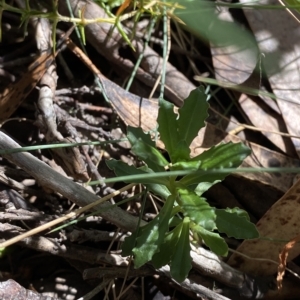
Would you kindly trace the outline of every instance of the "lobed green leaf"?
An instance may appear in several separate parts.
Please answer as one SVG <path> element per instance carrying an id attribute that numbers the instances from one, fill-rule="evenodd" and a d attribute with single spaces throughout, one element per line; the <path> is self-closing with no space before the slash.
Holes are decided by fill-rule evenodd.
<path id="1" fill-rule="evenodd" d="M 170 168 L 172 171 L 181 170 L 188 170 L 195 171 L 199 169 L 201 162 L 197 161 L 180 161 L 172 165 L 172 167 Z"/>
<path id="2" fill-rule="evenodd" d="M 192 259 L 190 255 L 191 250 L 189 238 L 189 226 L 190 222 L 189 218 L 185 218 L 182 224 L 182 228 L 177 244 L 175 248 L 173 248 L 173 253 L 170 264 L 170 274 L 176 281 L 180 282 L 184 281 L 192 267 L 191 263 Z"/>
<path id="3" fill-rule="evenodd" d="M 174 105 L 162 99 L 159 102 L 159 109 L 157 121 L 159 126 L 158 125 L 158 130 L 160 134 L 161 139 L 164 143 L 165 147 L 169 154 L 172 162 L 176 162 L 174 157 L 173 155 L 179 142 L 178 128 L 177 119 L 176 121 L 177 116 L 178 115 L 174 113 Z"/>
<path id="4" fill-rule="evenodd" d="M 201 169 L 225 168 L 231 168 L 229 167 L 235 168 L 239 166 L 242 162 L 251 152 L 250 148 L 246 146 L 242 143 L 234 143 L 230 142 L 228 143 L 223 143 L 212 147 L 206 151 L 192 159 L 194 161 L 201 160 Z"/>
<path id="5" fill-rule="evenodd" d="M 179 139 L 185 141 L 189 146 L 193 140 L 197 135 L 200 129 L 205 126 L 205 121 L 208 116 L 208 108 L 209 106 L 207 102 L 207 96 L 204 91 L 204 87 L 200 87 L 193 90 L 185 100 L 183 106 L 179 110 L 178 129 Z"/>
<path id="6" fill-rule="evenodd" d="M 155 253 L 152 259 L 152 263 L 155 268 L 159 268 L 169 263 L 173 254 L 173 250 L 177 247 L 178 242 L 182 227 L 182 219 L 181 222 L 170 232 L 166 235 L 164 242 L 161 246 L 159 252 Z"/>
<path id="7" fill-rule="evenodd" d="M 149 172 L 147 172 L 142 169 L 135 168 L 134 166 L 130 166 L 123 162 L 112 159 L 108 161 L 106 161 L 107 166 L 112 170 L 114 170 L 115 174 L 118 176 L 124 176 L 135 175 L 139 174 L 142 176 L 138 179 L 134 179 L 134 182 L 129 179 L 125 181 L 129 183 L 133 182 L 135 183 L 150 184 L 158 184 L 166 186 L 168 185 L 168 179 L 164 178 L 147 178 L 147 174 L 149 174 Z"/>
<path id="8" fill-rule="evenodd" d="M 123 245 L 125 244 L 124 249 L 124 255 L 127 254 L 128 255 L 129 250 L 133 245 L 133 241 L 135 241 L 135 245 L 132 250 L 134 257 L 134 264 L 136 269 L 140 267 L 151 260 L 154 254 L 159 250 L 161 245 L 164 241 L 166 232 L 168 231 L 169 221 L 174 203 L 175 199 L 174 195 L 170 195 L 167 200 L 160 212 L 153 220 L 143 227 L 139 228 L 138 233 L 133 236 L 126 239 Z"/>
<path id="9" fill-rule="evenodd" d="M 204 197 L 203 199 L 193 192 L 186 189 L 178 189 L 179 197 L 178 201 L 184 212 L 184 215 L 189 217 L 192 221 L 199 225 L 208 230 L 214 230 L 216 227 L 215 221 L 216 217 L 215 213 L 215 209 L 211 207 L 206 201 Z"/>
<path id="10" fill-rule="evenodd" d="M 224 239 L 217 233 L 209 231 L 200 226 L 197 226 L 193 227 L 193 230 L 197 232 L 201 239 L 202 238 L 205 243 L 211 250 L 213 252 L 218 255 L 225 256 L 227 256 L 228 252 L 228 246 Z"/>
<path id="11" fill-rule="evenodd" d="M 210 169 L 235 168 L 239 166 L 242 162 L 251 152 L 251 151 L 248 147 L 241 143 L 231 143 L 221 144 L 213 147 L 199 155 L 193 158 L 191 161 L 200 161 L 201 163 L 199 169 L 206 170 Z M 198 184 L 202 182 L 209 182 L 214 184 L 225 178 L 229 173 L 219 172 L 221 173 L 203 174 L 190 174 L 183 177 L 180 181 L 182 185 L 188 186 Z"/>
<path id="12" fill-rule="evenodd" d="M 150 135 L 151 134 L 146 134 L 140 127 L 136 127 L 128 126 L 127 129 L 127 137 L 132 146 L 138 138 L 139 139 L 143 141 L 145 143 L 153 147 L 155 147 L 156 146 Z"/>
<path id="13" fill-rule="evenodd" d="M 127 135 L 128 139 L 132 146 L 133 153 L 137 155 L 139 159 L 143 160 L 147 164 L 149 168 L 156 172 L 163 172 L 166 165 L 168 165 L 168 161 L 164 157 L 155 147 L 154 143 L 151 139 L 150 135 L 144 133 L 141 128 L 136 128 L 128 126 L 127 132 L 128 131 Z"/>
<path id="14" fill-rule="evenodd" d="M 180 141 L 179 141 L 177 145 L 172 154 L 173 161 L 172 159 L 172 161 L 176 163 L 176 162 L 189 161 L 190 159 L 190 150 L 189 146 L 186 141 L 182 140 Z"/>
<path id="15" fill-rule="evenodd" d="M 216 224 L 219 232 L 225 233 L 229 237 L 233 237 L 237 239 L 249 239 L 258 238 L 259 234 L 257 230 L 255 225 L 249 221 L 249 216 L 245 211 L 238 208 L 232 209 L 216 209 Z"/>

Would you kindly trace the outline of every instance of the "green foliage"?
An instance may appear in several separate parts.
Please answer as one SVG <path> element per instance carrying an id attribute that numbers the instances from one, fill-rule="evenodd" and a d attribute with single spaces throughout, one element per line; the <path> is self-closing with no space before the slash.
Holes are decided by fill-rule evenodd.
<path id="1" fill-rule="evenodd" d="M 193 162 L 201 162 L 200 169 L 205 170 L 228 168 L 234 168 L 238 167 L 243 160 L 250 154 L 249 148 L 244 145 L 240 143 L 230 143 L 222 144 L 213 147 L 199 155 L 190 160 Z M 229 173 L 225 173 L 220 170 L 220 173 L 216 172 L 211 174 L 191 174 L 184 177 L 179 182 L 185 186 L 194 185 L 199 183 L 206 182 L 216 183 L 225 178 Z"/>
<path id="2" fill-rule="evenodd" d="M 228 173 L 222 172 L 222 168 L 237 168 L 245 157 L 250 154 L 250 149 L 240 143 L 238 144 L 230 143 L 218 145 L 191 159 L 189 146 L 199 131 L 205 124 L 204 122 L 208 115 L 208 109 L 207 96 L 202 88 L 198 88 L 190 93 L 178 115 L 174 111 L 174 106 L 161 99 L 158 117 L 158 130 L 171 160 L 170 164 L 156 148 L 150 136 L 146 134 L 139 128 L 128 127 L 128 139 L 132 146 L 133 153 L 146 164 L 140 168 L 127 165 L 121 161 L 111 160 L 106 163 L 119 176 L 138 174 L 142 175 L 135 183 L 143 183 L 151 191 L 165 199 L 165 204 L 156 218 L 144 226 L 140 228 L 124 241 L 123 248 L 123 255 L 133 255 L 135 267 L 139 267 L 150 261 L 157 268 L 170 263 L 170 271 L 173 278 L 180 282 L 186 278 L 191 267 L 190 244 L 190 232 L 197 241 L 201 241 L 218 255 L 227 255 L 228 247 L 225 241 L 218 232 L 237 238 L 258 238 L 258 233 L 254 225 L 250 221 L 246 212 L 236 208 L 223 210 L 212 207 L 201 195 L 217 182 L 223 180 Z M 171 171 L 182 170 L 191 171 L 180 179 L 175 176 L 168 176 L 157 178 L 147 178 L 147 174 L 155 172 L 163 172 L 168 167 Z M 216 172 L 208 174 L 203 173 L 199 174 L 199 170 L 216 170 Z"/>
<path id="3" fill-rule="evenodd" d="M 190 145 L 200 129 L 205 126 L 205 120 L 208 115 L 208 109 L 207 96 L 201 87 L 192 91 L 176 115 L 174 111 L 174 106 L 168 102 L 160 99 L 158 118 L 158 130 L 162 141 L 170 157 L 171 163 L 167 161 L 157 148 L 149 135 L 144 133 L 141 128 L 128 127 L 128 139 L 131 144 L 133 153 L 146 165 L 139 168 L 128 165 L 120 161 L 112 160 L 107 162 L 108 167 L 114 170 L 117 176 L 140 175 L 134 182 L 144 184 L 149 190 L 163 198 L 165 202 L 159 214 L 148 224 L 140 228 L 124 241 L 123 248 L 123 255 L 133 255 L 135 267 L 139 267 L 150 261 L 157 268 L 170 263 L 171 275 L 180 282 L 186 278 L 191 267 L 190 244 L 190 232 L 197 241 L 202 242 L 218 255 L 227 255 L 228 247 L 224 239 L 220 236 L 219 232 L 231 237 L 246 239 L 259 237 L 255 227 L 249 220 L 247 213 L 237 208 L 221 210 L 210 206 L 202 194 L 216 183 L 224 179 L 229 174 L 222 172 L 223 168 L 236 168 L 251 151 L 242 144 L 227 143 L 215 146 L 193 158 L 190 157 Z M 235 24 L 219 20 L 215 17 L 215 3 L 201 0 L 177 0 L 169 2 L 182 4 L 185 9 L 176 9 L 175 15 L 184 21 L 189 30 L 217 45 L 221 46 L 232 44 L 238 49 L 249 49 L 249 59 L 256 61 L 257 55 L 254 40 Z M 122 19 L 112 14 L 111 9 L 122 4 L 124 0 L 93 0 L 98 4 L 105 8 L 109 18 L 103 19 L 85 19 L 83 15 L 78 18 L 61 16 L 57 10 L 57 1 L 53 2 L 52 11 L 46 13 L 31 9 L 27 0 L 25 8 L 17 8 L 8 4 L 3 0 L 0 4 L 0 21 L 4 11 L 20 14 L 22 22 L 27 24 L 30 17 L 47 18 L 53 22 L 53 37 L 57 22 L 63 21 L 76 23 L 84 39 L 84 27 L 89 24 L 99 22 L 106 22 L 114 25 L 125 40 L 131 46 L 130 40 L 121 24 Z M 167 171 L 165 177 L 148 178 L 149 173 L 163 172 L 167 169 L 173 171 L 180 170 L 189 171 L 189 174 L 182 177 L 169 176 Z M 137 19 L 143 12 L 154 13 L 159 13 L 159 1 L 156 7 L 144 9 L 142 4 L 136 12 Z M 216 170 L 216 172 L 207 174 L 196 171 Z"/>
<path id="4" fill-rule="evenodd" d="M 94 1 L 95 3 L 103 8 L 104 2 L 106 2 L 105 10 L 109 17 L 104 18 L 86 19 L 83 14 L 84 7 L 78 10 L 79 17 L 77 18 L 73 16 L 72 17 L 66 16 L 61 15 L 58 11 L 58 6 L 57 8 L 58 0 L 52 2 L 52 7 L 50 6 L 51 0 L 49 3 L 45 2 L 42 4 L 48 6 L 49 12 L 45 12 L 41 9 L 42 10 L 36 10 L 31 8 L 29 4 L 29 0 L 25 0 L 25 8 L 21 8 L 15 7 L 6 3 L 6 0 L 0 0 L 0 23 L 1 25 L 3 11 L 7 11 L 12 12 L 20 15 L 21 22 L 25 25 L 24 28 L 26 29 L 30 18 L 36 17 L 39 18 L 46 18 L 52 22 L 52 31 L 53 37 L 52 37 L 54 48 L 54 50 L 56 46 L 56 42 L 55 38 L 56 34 L 56 26 L 58 22 L 70 22 L 77 25 L 84 45 L 85 43 L 85 38 L 84 27 L 89 24 L 104 22 L 107 23 L 114 24 L 120 34 L 132 49 L 133 47 L 127 34 L 126 30 L 124 30 L 120 22 L 120 18 L 115 16 L 111 11 L 112 8 L 119 5 L 123 3 L 123 0 Z M 0 40 L 1 42 L 2 35 L 1 26 L 0 29 Z"/>
<path id="5" fill-rule="evenodd" d="M 178 189 L 178 193 L 179 195 L 178 200 L 178 204 L 182 207 L 184 214 L 190 218 L 194 222 L 204 228 L 208 230 L 212 230 L 216 229 L 215 219 L 216 219 L 215 209 L 213 208 L 207 203 L 205 198 L 200 197 L 194 192 L 187 189 Z"/>
<path id="6" fill-rule="evenodd" d="M 256 229 L 254 224 L 250 222 L 249 216 L 245 211 L 238 208 L 230 209 L 228 208 L 224 210 L 222 209 L 216 209 L 216 222 L 219 233 L 220 232 L 227 234 L 227 236 L 236 238 L 237 239 L 252 239 L 257 237 Z"/>
<path id="7" fill-rule="evenodd" d="M 165 204 L 160 213 L 153 220 L 143 227 L 139 228 L 137 235 L 133 235 L 127 238 L 123 246 L 123 255 L 129 255 L 132 250 L 135 257 L 135 267 L 137 268 L 143 265 L 152 259 L 153 255 L 158 251 L 161 245 L 164 241 L 165 235 L 168 229 L 169 221 L 174 203 L 175 199 L 174 195 L 170 195 L 167 199 Z"/>
<path id="8" fill-rule="evenodd" d="M 114 8 L 119 6 L 123 4 L 122 3 L 125 1 L 123 0 L 93 0 L 93 2 L 98 3 L 96 4 L 102 5 L 102 3 L 103 3 L 107 4 L 110 8 Z"/>
<path id="9" fill-rule="evenodd" d="M 164 100 L 160 100 L 158 116 L 157 121 L 159 125 L 158 131 L 159 131 L 161 139 L 164 143 L 166 149 L 170 156 L 172 163 L 176 163 L 176 157 L 173 156 L 176 151 L 179 140 L 180 141 L 179 137 L 178 128 L 178 121 L 176 120 L 177 116 L 174 112 L 174 105 Z"/>
<path id="10" fill-rule="evenodd" d="M 159 172 L 164 171 L 164 167 L 169 163 L 164 157 L 155 147 L 155 143 L 151 139 L 150 135 L 144 134 L 141 128 L 136 128 L 128 126 L 128 132 L 127 137 L 132 146 L 132 151 L 137 155 L 139 159 L 143 160 L 147 165 L 150 168 L 154 171 Z"/>
<path id="11" fill-rule="evenodd" d="M 197 225 L 192 228 L 193 233 L 197 235 L 198 235 L 198 239 L 202 239 L 203 241 L 215 254 L 223 256 L 227 256 L 228 252 L 228 247 L 225 241 L 218 233 L 207 230 L 201 226 Z"/>
<path id="12" fill-rule="evenodd" d="M 191 92 L 188 98 L 184 101 L 184 105 L 179 109 L 178 130 L 179 140 L 187 142 L 186 143 L 188 147 L 197 135 L 200 129 L 205 126 L 205 120 L 208 116 L 208 105 L 206 101 L 206 97 L 203 90 L 199 88 Z"/>

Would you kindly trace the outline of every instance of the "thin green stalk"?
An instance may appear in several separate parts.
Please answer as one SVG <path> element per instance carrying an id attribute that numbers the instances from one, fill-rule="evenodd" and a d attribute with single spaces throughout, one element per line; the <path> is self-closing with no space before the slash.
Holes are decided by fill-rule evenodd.
<path id="1" fill-rule="evenodd" d="M 30 151 L 41 150 L 46 149 L 61 148 L 74 147 L 86 145 L 105 145 L 111 143 L 111 144 L 116 143 L 127 141 L 127 139 L 123 138 L 125 139 L 114 140 L 110 140 L 102 142 L 100 141 L 93 141 L 95 142 L 90 141 L 78 143 L 63 143 L 51 144 L 43 145 L 29 146 L 11 149 L 1 149 L 0 151 L 0 155 L 15 153 L 25 152 Z"/>
<path id="2" fill-rule="evenodd" d="M 300 173 L 300 168 L 293 168 L 237 168 L 239 169 L 233 168 L 225 168 L 221 169 L 203 170 L 195 171 L 195 172 L 188 170 L 173 171 L 167 172 L 162 172 L 148 173 L 144 175 L 139 174 L 135 175 L 121 176 L 113 178 L 106 179 L 99 181 L 91 181 L 88 185 L 96 185 L 104 183 L 110 183 L 123 181 L 126 182 L 138 182 L 141 178 L 154 179 L 161 178 L 173 176 L 184 176 L 190 174 L 201 175 L 218 174 L 223 173 L 221 174 L 226 174 L 234 172 L 235 173 L 257 173 L 261 172 L 276 173 L 280 172 L 281 173 L 296 173 L 294 174 Z"/>
<path id="3" fill-rule="evenodd" d="M 149 26 L 147 34 L 146 39 L 143 46 L 143 50 L 140 54 L 135 65 L 130 77 L 126 86 L 126 90 L 128 91 L 129 90 L 134 78 L 137 71 L 139 67 L 144 56 L 144 51 L 148 45 L 151 37 L 152 31 L 156 23 L 157 19 L 157 17 L 154 17 L 154 18 L 150 20 L 150 26 Z"/>
<path id="4" fill-rule="evenodd" d="M 166 8 L 164 5 L 163 10 L 163 40 L 164 44 L 163 49 L 163 61 L 161 75 L 161 83 L 160 94 L 159 99 L 164 99 L 164 89 L 165 83 L 166 69 L 167 61 L 168 45 L 169 41 L 168 36 L 168 18 L 166 10 Z"/>

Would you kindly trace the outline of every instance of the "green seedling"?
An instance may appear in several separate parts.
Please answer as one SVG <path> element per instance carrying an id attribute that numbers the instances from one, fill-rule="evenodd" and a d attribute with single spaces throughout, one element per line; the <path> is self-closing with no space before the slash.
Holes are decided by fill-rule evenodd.
<path id="1" fill-rule="evenodd" d="M 225 168 L 230 168 L 234 171 L 250 153 L 250 149 L 241 143 L 225 143 L 214 146 L 196 157 L 191 158 L 189 147 L 201 128 L 205 126 L 205 120 L 208 115 L 207 95 L 202 88 L 197 88 L 190 94 L 176 115 L 173 104 L 160 99 L 158 119 L 158 132 L 168 154 L 170 162 L 166 159 L 156 147 L 150 135 L 143 132 L 141 128 L 128 127 L 128 132 L 127 136 L 135 155 L 145 164 L 141 167 L 137 168 L 116 160 L 111 160 L 107 162 L 108 167 L 114 170 L 117 176 L 138 174 L 142 176 L 134 182 L 143 184 L 152 192 L 165 200 L 164 205 L 159 214 L 148 224 L 137 229 L 130 237 L 126 238 L 122 248 L 123 255 L 133 255 L 134 264 L 137 269 L 149 261 L 157 268 L 169 264 L 172 277 L 179 282 L 183 281 L 187 276 L 191 268 L 190 244 L 191 236 L 194 241 L 204 244 L 218 255 L 226 256 L 228 252 L 228 246 L 220 233 L 239 239 L 249 239 L 258 237 L 258 233 L 254 224 L 250 223 L 248 213 L 238 208 L 228 209 L 218 209 L 211 207 L 202 194 L 212 186 L 226 177 L 229 173 L 221 170 Z M 181 177 L 177 176 L 170 176 L 166 170 L 176 171 L 180 170 L 191 171 L 186 175 Z M 158 178 L 147 178 L 147 174 L 166 171 L 166 176 Z M 215 170 L 207 174 L 200 171 Z"/>

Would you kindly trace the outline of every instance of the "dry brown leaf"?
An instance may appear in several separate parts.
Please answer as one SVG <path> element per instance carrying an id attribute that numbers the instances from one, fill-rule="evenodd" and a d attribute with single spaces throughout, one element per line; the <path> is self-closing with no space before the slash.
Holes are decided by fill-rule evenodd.
<path id="1" fill-rule="evenodd" d="M 238 247 L 237 251 L 253 258 L 262 258 L 277 261 L 278 259 L 278 255 L 281 251 L 282 245 L 299 234 L 300 212 L 300 180 L 298 180 L 285 194 L 280 200 L 275 203 L 259 221 L 256 225 L 262 239 L 246 240 Z M 234 267 L 242 271 L 255 276 L 265 276 L 274 274 L 277 270 L 277 266 L 269 261 L 246 260 L 237 254 L 233 254 L 227 262 Z M 297 244 L 290 250 L 288 260 L 288 262 L 300 254 L 300 244 Z"/>
<path id="2" fill-rule="evenodd" d="M 243 111 L 245 116 L 249 119 L 249 123 L 254 125 L 255 127 L 262 128 L 268 132 L 262 132 L 262 134 L 272 142 L 276 146 L 285 153 L 291 157 L 295 156 L 295 152 L 294 147 L 292 143 L 288 137 L 284 137 L 272 132 L 282 132 L 286 131 L 286 127 L 281 114 L 275 111 L 261 99 L 258 97 L 250 97 L 246 94 L 242 94 L 239 98 L 239 102 L 240 106 Z"/>
<path id="3" fill-rule="evenodd" d="M 289 255 L 289 251 L 294 247 L 296 243 L 300 241 L 300 234 L 294 238 L 289 242 L 286 244 L 282 250 L 279 255 L 279 263 L 277 277 L 277 285 L 278 289 L 282 289 L 282 285 L 283 277 L 285 273 L 286 266 L 288 255 Z"/>
<path id="4" fill-rule="evenodd" d="M 260 50 L 263 55 L 262 62 L 272 89 L 277 98 L 277 102 L 289 133 L 296 136 L 300 136 L 300 100 L 300 75 L 299 71 L 300 59 L 299 25 L 295 19 L 284 9 L 275 11 L 272 9 L 255 9 L 251 10 L 245 9 L 244 12 L 251 28 L 254 33 Z M 300 157 L 300 140 L 292 138 L 292 141 Z M 264 0 L 259 4 L 274 5 L 278 5 L 277 0 Z M 240 1 L 246 4 L 246 0 Z"/>
<path id="5" fill-rule="evenodd" d="M 62 42 L 73 32 L 74 26 L 68 30 L 58 43 L 56 52 L 54 54 L 52 48 L 44 52 L 31 64 L 29 66 L 26 73 L 17 81 L 7 86 L 0 96 L 0 122 L 2 122 L 11 116 L 23 101 L 35 87 L 47 70 L 53 62 L 56 56 L 61 49 Z"/>
<path id="6" fill-rule="evenodd" d="M 247 80 L 251 75 L 256 67 L 258 55 L 258 51 L 257 47 L 239 49 L 237 46 L 233 45 L 215 46 L 211 43 L 211 50 L 215 74 L 217 80 L 222 81 L 228 82 L 232 84 L 241 84 Z M 225 21 L 234 22 L 232 15 L 229 12 L 229 7 L 219 7 L 217 11 L 219 19 Z"/>
<path id="7" fill-rule="evenodd" d="M 16 82 L 9 85 L 0 96 L 0 122 L 4 121 L 12 115 L 22 102 L 34 88 L 42 77 L 48 68 L 52 63 L 54 59 L 54 54 L 50 51 L 46 51 L 48 52 L 43 53 L 28 67 L 28 71 Z"/>

